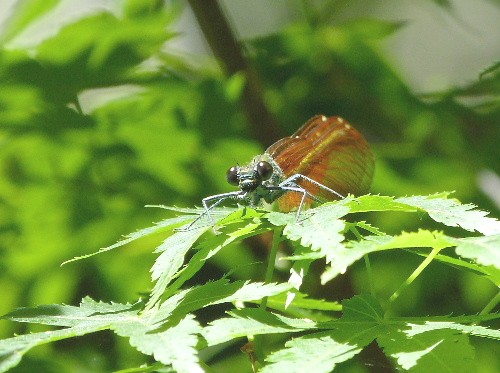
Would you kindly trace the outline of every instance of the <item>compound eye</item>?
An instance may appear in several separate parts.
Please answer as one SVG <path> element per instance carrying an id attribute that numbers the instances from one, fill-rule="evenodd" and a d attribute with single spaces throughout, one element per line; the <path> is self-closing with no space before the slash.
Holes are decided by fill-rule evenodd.
<path id="1" fill-rule="evenodd" d="M 236 187 L 239 183 L 238 168 L 237 166 L 233 166 L 227 171 L 226 176 L 227 182 L 232 185 L 236 185 Z"/>
<path id="2" fill-rule="evenodd" d="M 256 169 L 259 176 L 261 180 L 267 180 L 272 176 L 273 172 L 273 167 L 269 163 L 265 161 L 262 161 L 257 164 Z"/>

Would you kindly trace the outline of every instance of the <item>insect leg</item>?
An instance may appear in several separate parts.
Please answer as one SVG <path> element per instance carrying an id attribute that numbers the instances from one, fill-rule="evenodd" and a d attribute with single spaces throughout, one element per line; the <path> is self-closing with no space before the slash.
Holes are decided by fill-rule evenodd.
<path id="1" fill-rule="evenodd" d="M 339 193 L 332 189 L 302 174 L 294 174 L 282 182 L 280 185 L 290 185 L 288 184 L 298 185 L 296 180 L 301 180 L 301 179 L 309 182 L 337 196 L 342 199 L 346 198 L 345 197 Z M 318 199 L 314 197 L 315 200 L 319 200 Z"/>
<path id="2" fill-rule="evenodd" d="M 237 191 L 215 195 L 210 196 L 203 198 L 202 203 L 205 211 L 199 215 L 186 227 L 177 229 L 179 231 L 187 231 L 191 229 L 193 225 L 201 219 L 205 214 L 209 218 L 211 226 L 215 226 L 215 223 L 211 214 L 210 215 L 210 211 L 217 206 L 222 202 L 228 199 L 237 199 L 241 192 L 242 191 Z M 212 201 L 216 201 L 214 203 L 210 204 Z"/>

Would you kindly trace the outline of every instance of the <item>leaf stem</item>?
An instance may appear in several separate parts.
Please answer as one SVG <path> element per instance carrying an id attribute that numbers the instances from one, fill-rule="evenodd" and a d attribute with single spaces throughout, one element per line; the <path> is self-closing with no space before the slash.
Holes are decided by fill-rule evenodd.
<path id="1" fill-rule="evenodd" d="M 401 285 L 391 296 L 389 299 L 390 302 L 394 302 L 405 289 L 419 276 L 422 272 L 432 261 L 439 252 L 440 252 L 441 248 L 434 248 L 429 254 L 422 262 L 414 271 Z"/>
<path id="2" fill-rule="evenodd" d="M 269 284 L 272 280 L 274 272 L 276 259 L 280 242 L 281 242 L 283 227 L 278 227 L 274 229 L 274 230 L 272 243 L 266 270 L 264 282 Z M 267 308 L 267 297 L 264 297 L 260 305 L 261 310 Z"/>
<path id="3" fill-rule="evenodd" d="M 364 254 L 363 256 L 365 263 L 365 267 L 366 265 L 368 279 L 369 283 L 370 291 L 371 294 L 374 298 L 376 296 L 373 278 L 373 272 L 372 272 L 370 260 L 368 254 Z"/>
<path id="4" fill-rule="evenodd" d="M 276 119 L 268 108 L 264 99 L 264 88 L 256 69 L 248 61 L 244 53 L 244 44 L 238 40 L 226 16 L 220 1 L 214 0 L 199 1 L 195 0 L 188 0 L 189 4 L 212 51 L 227 75 L 230 76 L 243 71 L 246 82 L 242 98 L 243 109 L 250 122 L 253 136 L 264 145 L 269 145 L 269 139 L 278 139 L 279 129 Z"/>
<path id="5" fill-rule="evenodd" d="M 499 303 L 500 303 L 500 292 L 498 292 L 488 303 L 479 314 L 480 315 L 485 315 L 491 312 L 495 306 Z"/>
<path id="6" fill-rule="evenodd" d="M 269 283 L 272 281 L 279 244 L 281 241 L 283 229 L 285 227 L 278 227 L 274 229 L 274 230 L 272 243 L 265 275 L 265 283 Z M 263 346 L 263 339 L 261 335 L 257 335 L 253 337 L 254 347 L 254 351 L 256 356 L 256 360 L 260 363 L 263 364 L 265 356 Z M 267 306 L 268 297 L 264 297 L 260 304 L 260 309 L 265 310 Z M 250 343 L 251 341 L 250 337 L 249 339 Z"/>
<path id="7" fill-rule="evenodd" d="M 371 295 L 375 297 L 375 291 L 373 274 L 370 261 L 368 254 L 366 254 L 363 256 L 367 272 L 368 279 L 370 290 Z M 349 228 L 359 241 L 363 240 L 362 239 L 362 236 L 354 225 L 351 225 L 350 228 Z"/>

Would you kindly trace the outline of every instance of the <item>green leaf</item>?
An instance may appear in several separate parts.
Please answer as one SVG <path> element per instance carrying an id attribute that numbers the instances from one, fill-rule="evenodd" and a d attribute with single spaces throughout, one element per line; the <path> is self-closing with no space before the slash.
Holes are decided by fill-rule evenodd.
<path id="1" fill-rule="evenodd" d="M 290 289 L 290 285 L 285 283 L 281 284 L 274 284 L 254 283 L 239 281 L 230 283 L 228 279 L 223 279 L 216 281 L 207 283 L 196 288 L 189 290 L 173 312 L 173 316 L 180 317 L 195 310 L 211 305 L 237 301 L 242 302 L 257 300 L 282 293 Z"/>
<path id="2" fill-rule="evenodd" d="M 113 81 L 124 72 L 159 51 L 160 46 L 173 34 L 167 32 L 166 27 L 171 20 L 170 15 L 160 9 L 155 12 L 151 12 L 147 17 L 136 14 L 129 18 L 118 18 L 108 12 L 104 12 L 84 18 L 62 28 L 56 36 L 42 43 L 38 48 L 38 58 L 46 62 L 72 69 L 79 67 L 84 69 L 81 73 L 84 77 L 87 73 L 88 82 L 81 80 L 82 87 L 89 87 L 91 83 L 101 87 L 94 72 L 101 74 L 105 71 L 109 76 L 100 76 L 105 80 L 101 83 Z M 73 78 L 72 82 L 78 81 Z"/>
<path id="3" fill-rule="evenodd" d="M 472 315 L 450 316 L 436 316 L 414 317 L 392 318 L 398 322 L 402 321 L 411 324 L 416 324 L 418 323 L 423 324 L 436 323 L 436 325 L 443 322 L 451 322 L 456 325 L 461 324 L 477 324 L 486 322 L 492 320 L 500 319 L 500 313 L 491 313 L 487 314 L 476 314 Z"/>
<path id="4" fill-rule="evenodd" d="M 441 232 L 435 231 L 430 231 L 421 229 L 416 232 L 403 232 L 399 235 L 393 236 L 389 242 L 379 247 L 380 250 L 399 248 L 426 247 L 437 249 L 441 249 L 455 245 L 455 240 L 445 235 Z"/>
<path id="5" fill-rule="evenodd" d="M 339 322 L 348 320 L 371 321 L 379 321 L 383 318 L 384 312 L 379 304 L 376 299 L 369 295 L 365 294 L 365 295 L 356 296 L 343 302 L 343 315 Z"/>
<path id="6" fill-rule="evenodd" d="M 411 212 L 415 212 L 416 208 L 404 203 L 399 202 L 395 201 L 394 197 L 374 195 L 365 195 L 356 198 L 348 203 L 349 208 L 351 213 L 363 212 L 378 211 L 388 211 Z"/>
<path id="7" fill-rule="evenodd" d="M 210 323 L 210 325 L 203 330 L 202 334 L 206 340 L 209 346 L 225 342 L 237 338 L 253 335 L 287 333 L 292 333 L 315 328 L 316 324 L 310 320 L 306 319 L 293 319 L 280 315 L 271 313 L 258 308 L 253 309 L 248 309 L 236 310 L 229 313 L 231 317 L 218 319 Z"/>
<path id="8" fill-rule="evenodd" d="M 434 257 L 434 259 L 452 266 L 456 268 L 461 268 L 466 269 L 476 274 L 482 275 L 488 277 L 496 286 L 500 285 L 500 272 L 493 267 L 484 267 L 478 264 L 465 260 L 458 258 L 456 258 L 441 254 L 439 254 Z M 429 254 L 417 251 L 415 254 L 425 257 Z"/>
<path id="9" fill-rule="evenodd" d="M 225 92 L 226 90 L 226 95 L 230 101 L 237 101 L 241 96 L 243 92 L 246 83 L 246 76 L 243 72 L 239 72 L 234 74 L 230 77 L 226 83 Z"/>
<path id="10" fill-rule="evenodd" d="M 284 292 L 291 289 L 291 287 L 289 284 L 285 283 L 276 284 L 276 283 L 245 282 L 234 294 L 229 295 L 213 304 L 227 302 L 234 302 L 238 301 L 242 302 L 246 302 L 283 293 Z M 241 281 L 236 283 L 238 285 L 242 283 Z"/>
<path id="11" fill-rule="evenodd" d="M 332 320 L 331 312 L 317 312 L 320 311 L 342 311 L 341 303 L 328 301 L 321 299 L 313 299 L 302 293 L 294 289 L 291 290 L 274 296 L 268 297 L 267 302 L 268 309 L 276 310 L 284 314 L 300 318 L 305 318 L 319 322 L 324 322 Z M 260 300 L 256 301 L 249 301 L 252 303 L 260 304 Z"/>
<path id="12" fill-rule="evenodd" d="M 348 221 L 347 226 L 349 229 L 351 225 L 352 225 L 356 227 L 361 228 L 375 235 L 385 235 L 385 233 L 381 230 L 379 228 L 375 227 L 368 223 L 364 221 L 358 221 L 360 222 L 350 223 Z"/>
<path id="13" fill-rule="evenodd" d="M 201 235 L 211 228 L 211 226 L 196 227 L 196 222 L 194 227 L 187 231 L 180 231 L 167 238 L 154 252 L 162 252 L 155 262 L 151 270 L 153 281 L 157 281 L 151 293 L 151 297 L 146 308 L 149 308 L 157 302 L 166 290 L 168 285 L 174 278 L 179 277 L 178 281 L 168 293 L 170 294 L 177 289 L 198 270 L 203 266 L 204 261 L 214 255 L 223 248 L 236 240 L 265 231 L 266 229 L 260 230 L 260 223 L 251 223 L 229 234 L 229 238 L 225 238 L 222 235 L 205 242 L 205 246 L 201 245 L 201 249 L 184 269 L 179 270 L 184 262 L 185 255 Z M 252 209 L 229 210 L 223 209 L 220 214 L 213 216 L 215 224 L 226 224 L 235 219 L 238 221 L 242 218 L 252 219 L 256 217 L 260 217 L 262 214 Z M 217 244 L 213 246 L 210 244 Z"/>
<path id="14" fill-rule="evenodd" d="M 487 68 L 483 70 L 480 74 L 480 79 L 486 78 L 487 77 L 490 75 L 492 76 L 496 76 L 500 75 L 500 61 L 498 61 L 496 62 Z"/>
<path id="15" fill-rule="evenodd" d="M 211 305 L 237 301 L 244 302 L 282 293 L 291 287 L 287 284 L 271 284 L 236 282 L 230 284 L 228 280 L 223 279 L 214 282 L 208 283 L 197 288 L 186 290 L 176 294 L 168 299 L 158 308 L 149 309 L 139 318 L 131 318 L 118 323 L 113 323 L 112 327 L 119 335 L 130 337 L 131 344 L 141 351 L 168 365 L 172 365 L 177 372 L 196 372 L 200 371 L 195 347 L 198 342 L 197 334 L 202 332 L 201 326 L 197 323 L 189 313 L 198 309 Z M 161 327 L 168 319 L 168 328 L 163 331 Z"/>
<path id="16" fill-rule="evenodd" d="M 487 212 L 479 210 L 475 210 L 476 205 L 468 204 L 460 204 L 458 201 L 446 198 L 449 193 L 443 193 L 427 196 L 417 196 L 396 198 L 384 196 L 376 196 L 368 195 L 359 197 L 347 203 L 351 212 L 386 211 L 392 211 L 413 212 L 417 209 L 427 212 L 432 219 L 449 226 L 459 226 L 469 231 L 477 231 L 487 235 L 500 233 L 500 222 L 493 218 L 487 217 Z"/>
<path id="17" fill-rule="evenodd" d="M 156 282 L 146 308 L 152 307 L 160 298 L 170 282 L 176 276 L 178 271 L 183 264 L 186 253 L 190 250 L 196 241 L 206 230 L 210 229 L 210 227 L 194 228 L 187 231 L 181 231 L 177 232 L 165 239 L 159 247 L 154 251 L 161 253 L 151 269 L 152 275 L 152 280 Z"/>
<path id="18" fill-rule="evenodd" d="M 456 253 L 461 256 L 467 258 L 472 259 L 477 263 L 486 266 L 493 266 L 500 270 L 500 234 L 482 237 L 471 237 L 458 239 L 458 243 L 456 249 Z"/>
<path id="19" fill-rule="evenodd" d="M 472 347 L 469 343 L 467 335 L 461 334 L 453 330 L 445 328 L 431 331 L 412 333 L 413 328 L 410 324 L 411 329 L 402 331 L 395 329 L 384 335 L 379 336 L 378 342 L 386 354 L 395 360 L 398 365 L 405 370 L 413 373 L 422 372 L 468 372 L 475 371 L 474 359 L 474 351 Z M 420 326 L 416 326 L 418 331 Z"/>
<path id="20" fill-rule="evenodd" d="M 12 14 L 6 22 L 6 25 L 0 38 L 1 43 L 4 44 L 17 35 L 28 26 L 54 8 L 60 3 L 60 0 L 22 0 L 16 2 Z"/>
<path id="21" fill-rule="evenodd" d="M 302 373 L 308 371 L 318 373 L 328 373 L 332 371 L 336 365 L 350 359 L 361 351 L 361 348 L 344 343 L 340 343 L 336 341 L 327 333 L 318 333 L 302 337 L 293 339 L 285 344 L 286 348 L 276 352 L 265 359 L 272 364 L 264 366 L 260 372 L 267 373 Z"/>
<path id="22" fill-rule="evenodd" d="M 262 298 L 266 296 L 279 294 L 291 288 L 286 284 L 271 284 L 236 282 L 230 284 L 228 280 L 223 279 L 214 282 L 208 283 L 197 288 L 186 290 L 176 294 L 168 299 L 158 308 L 152 308 L 143 313 L 140 318 L 127 320 L 119 323 L 113 324 L 112 328 L 120 335 L 130 337 L 130 343 L 140 351 L 153 356 L 158 360 L 168 365 L 172 365 L 177 372 L 200 372 L 195 347 L 198 342 L 196 335 L 202 332 L 201 326 L 197 323 L 189 313 L 198 309 L 211 305 L 238 301 L 243 302 Z M 162 331 L 162 325 L 167 321 L 168 329 Z"/>
<path id="23" fill-rule="evenodd" d="M 371 296 L 358 296 L 343 302 L 344 315 L 339 320 L 318 324 L 319 328 L 331 329 L 325 332 L 315 333 L 299 338 L 293 339 L 285 344 L 285 349 L 275 352 L 265 360 L 272 363 L 264 367 L 261 372 L 302 372 L 306 371 L 317 372 L 331 372 L 337 364 L 348 360 L 359 353 L 363 347 L 370 343 L 377 335 L 379 324 L 383 316 L 382 310 L 376 301 Z"/>
<path id="24" fill-rule="evenodd" d="M 345 221 L 338 219 L 344 216 L 349 212 L 349 208 L 340 203 L 323 205 L 313 210 L 306 212 L 307 216 L 301 221 L 286 224 L 283 235 L 294 241 L 299 241 L 303 247 L 311 247 L 311 250 L 318 252 L 321 257 L 326 257 L 327 262 L 335 260 L 337 251 L 343 249 L 341 242 L 345 239 L 342 233 L 345 227 Z M 270 217 L 271 223 L 275 224 L 277 215 L 275 214 Z"/>
<path id="25" fill-rule="evenodd" d="M 226 236 L 221 234 L 207 239 L 195 248 L 198 250 L 190 260 L 177 274 L 177 278 L 165 291 L 164 296 L 167 297 L 172 294 L 181 287 L 184 283 L 201 270 L 206 261 L 218 253 L 220 250 L 236 241 L 262 233 L 266 232 L 270 228 L 262 227 L 260 223 L 254 223 L 252 222 L 230 233 Z"/>
<path id="26" fill-rule="evenodd" d="M 465 325 L 454 322 L 448 321 L 437 322 L 435 321 L 426 321 L 425 324 L 408 324 L 411 326 L 411 330 L 406 330 L 405 333 L 410 337 L 421 334 L 426 332 L 447 329 L 459 331 L 463 333 L 472 335 L 500 340 L 500 330 L 495 330 L 485 327 L 477 325 Z M 500 315 L 493 315 L 490 317 L 500 317 Z"/>
<path id="27" fill-rule="evenodd" d="M 432 196 L 418 196 L 397 198 L 396 201 L 410 205 L 426 211 L 432 219 L 448 226 L 456 227 L 458 226 L 469 231 L 477 231 L 486 235 L 491 235 L 500 233 L 500 221 L 486 216 L 489 213 L 479 210 L 475 210 L 476 205 L 468 204 L 461 204 L 457 201 L 443 198 L 430 195 Z"/>
<path id="28" fill-rule="evenodd" d="M 353 336 L 366 344 L 373 336 L 388 355 L 395 359 L 402 368 L 417 372 L 441 371 L 452 372 L 469 372 L 472 367 L 473 350 L 468 341 L 466 334 L 471 334 L 493 338 L 500 338 L 499 332 L 480 326 L 472 326 L 464 325 L 453 322 L 452 318 L 442 317 L 451 321 L 428 321 L 429 317 L 424 317 L 419 320 L 415 319 L 409 322 L 404 319 L 386 319 L 383 315 L 383 311 L 374 298 L 367 295 L 353 297 L 343 303 L 344 314 L 342 318 L 336 321 L 319 324 L 318 327 L 328 327 L 335 330 L 335 341 L 347 341 L 352 344 Z M 481 316 L 474 316 L 470 317 L 459 317 L 455 319 L 467 322 L 481 322 Z M 459 350 L 460 358 L 455 357 Z"/>
<path id="29" fill-rule="evenodd" d="M 17 365 L 24 354 L 34 347 L 44 344 L 91 333 L 109 328 L 113 322 L 134 317 L 138 311 L 133 309 L 134 305 L 108 304 L 93 301 L 89 298 L 84 298 L 79 307 L 60 305 L 51 305 L 36 307 L 31 309 L 25 308 L 19 309 L 1 318 L 17 321 L 70 327 L 59 330 L 28 334 L 0 340 L 0 371 L 5 371 Z"/>
<path id="30" fill-rule="evenodd" d="M 268 301 L 267 303 L 268 307 L 279 310 L 283 312 L 290 312 L 290 307 L 305 309 L 325 311 L 342 311 L 342 306 L 338 302 L 334 301 L 329 301 L 322 299 L 314 299 L 305 294 L 293 289 L 288 292 L 268 297 Z M 293 302 L 286 308 L 285 306 L 289 292 L 294 294 Z"/>
<path id="31" fill-rule="evenodd" d="M 40 345 L 87 334 L 107 329 L 108 327 L 108 322 L 103 320 L 101 323 L 97 322 L 93 323 L 86 323 L 76 326 L 59 330 L 28 334 L 0 340 L 0 372 L 4 372 L 17 365 L 25 353 L 27 353 L 30 349 Z"/>
<path id="32" fill-rule="evenodd" d="M 404 232 L 400 235 L 396 236 L 368 236 L 360 241 L 351 241 L 347 243 L 343 249 L 337 251 L 335 259 L 321 276 L 322 283 L 326 283 L 340 274 L 344 273 L 349 266 L 367 254 L 372 252 L 385 250 L 405 248 L 424 248 L 426 247 L 440 249 L 447 247 L 455 246 L 456 240 L 447 236 L 440 232 L 433 232 L 425 230 L 420 230 L 417 232 Z"/>
<path id="33" fill-rule="evenodd" d="M 198 335 L 201 331 L 201 327 L 192 314 L 188 315 L 176 324 L 163 331 L 158 332 L 154 332 L 150 324 L 148 326 L 148 319 L 144 318 L 140 320 L 144 325 L 137 324 L 133 327 L 130 327 L 129 323 L 118 324 L 113 326 L 118 335 L 130 337 L 130 344 L 145 354 L 153 356 L 156 360 L 173 367 L 176 372 L 189 373 L 202 373 L 204 371 L 199 364 L 196 347 L 198 340 Z"/>
<path id="34" fill-rule="evenodd" d="M 114 329 L 119 335 L 131 338 L 131 344 L 141 351 L 148 354 L 154 354 L 157 359 L 168 365 L 172 364 L 178 371 L 191 372 L 199 371 L 197 364 L 197 359 L 192 353 L 197 341 L 195 334 L 201 329 L 191 316 L 186 317 L 177 324 L 160 333 L 153 332 L 166 321 L 187 292 L 183 292 L 172 297 L 159 308 L 142 314 L 138 316 L 139 309 L 135 309 L 134 305 L 108 304 L 94 301 L 89 298 L 85 298 L 79 307 L 53 305 L 49 306 L 43 306 L 32 309 L 20 309 L 4 317 L 17 321 L 28 322 L 71 327 L 60 330 L 33 334 L 11 338 L 0 341 L 0 370 L 14 366 L 19 362 L 23 354 L 33 347 L 46 343 L 91 333 L 101 330 Z M 172 348 L 165 352 L 166 341 L 178 341 L 179 350 Z"/>
<path id="35" fill-rule="evenodd" d="M 290 269 L 290 274 L 288 282 L 294 289 L 299 290 L 303 283 L 304 279 L 308 272 L 313 259 L 317 259 L 313 257 L 304 260 L 304 256 L 308 257 L 308 254 L 301 254 L 301 252 L 305 252 L 306 250 L 300 248 L 295 250 L 300 252 L 295 256 L 299 258 L 292 266 Z M 289 292 L 286 299 L 285 308 L 289 306 L 295 298 L 296 292 Z M 294 260 L 289 257 L 287 258 L 282 258 L 285 259 Z M 317 255 L 317 253 L 310 253 L 314 255 Z"/>
<path id="36" fill-rule="evenodd" d="M 224 217 L 217 221 L 217 224 L 222 226 L 227 225 L 234 223 L 241 223 L 242 220 L 251 220 L 257 223 L 261 220 L 261 218 L 267 214 L 267 212 L 260 210 L 260 211 L 250 207 L 244 206 L 242 208 L 236 209 L 220 209 L 222 213 L 222 211 L 231 211 L 230 215 L 226 213 Z"/>
<path id="37" fill-rule="evenodd" d="M 399 30 L 403 27 L 405 23 L 403 22 L 388 21 L 384 20 L 369 18 L 363 18 L 363 19 L 352 21 L 345 25 L 347 30 L 358 38 L 367 40 L 374 39 L 381 39 L 393 34 Z"/>
<path id="38" fill-rule="evenodd" d="M 170 367 L 166 367 L 164 364 L 158 363 L 155 364 L 147 365 L 144 364 L 139 367 L 129 368 L 125 369 L 121 369 L 113 372 L 114 373 L 146 373 L 150 372 L 157 373 L 175 373 L 175 371 Z"/>
<path id="39" fill-rule="evenodd" d="M 474 325 L 470 326 L 457 323 L 462 322 L 472 323 L 499 318 L 499 315 L 448 317 L 431 318 L 427 317 L 409 319 L 401 318 L 384 318 L 383 310 L 374 298 L 368 295 L 362 295 L 343 302 L 344 315 L 339 320 L 317 324 L 318 328 L 328 328 L 332 330 L 330 335 L 338 342 L 345 342 L 362 346 L 367 345 L 372 339 L 376 339 L 387 355 L 395 359 L 398 365 L 413 372 L 441 371 L 446 372 L 467 372 L 473 370 L 472 362 L 473 350 L 469 344 L 466 334 L 496 339 L 500 338 L 500 332 L 485 327 Z M 439 319 L 445 321 L 428 321 L 432 319 Z"/>
<path id="40" fill-rule="evenodd" d="M 388 244 L 392 240 L 392 236 L 367 236 L 361 241 L 351 241 L 342 249 L 338 250 L 335 260 L 327 267 L 321 277 L 322 285 L 333 279 L 340 274 L 344 274 L 349 266 L 364 256 L 364 255 L 377 250 L 381 247 Z"/>
<path id="41" fill-rule="evenodd" d="M 103 321 L 96 315 L 101 315 L 109 313 L 116 313 L 128 311 L 135 307 L 136 305 L 113 303 L 96 302 L 88 297 L 82 299 L 79 307 L 64 305 L 43 305 L 32 308 L 20 308 L 1 317 L 4 319 L 8 319 L 19 322 L 25 322 L 67 327 L 80 325 L 88 321 L 93 324 L 97 319 L 99 324 Z"/>
<path id="42" fill-rule="evenodd" d="M 126 235 L 124 239 L 119 241 L 116 243 L 107 247 L 101 249 L 96 252 L 76 257 L 72 259 L 66 261 L 61 264 L 64 265 L 76 261 L 94 256 L 114 249 L 125 245 L 131 242 L 141 238 L 158 232 L 161 230 L 172 227 L 177 227 L 181 223 L 185 222 L 190 217 L 183 216 L 173 218 L 169 219 L 166 219 L 154 224 L 154 225 Z"/>

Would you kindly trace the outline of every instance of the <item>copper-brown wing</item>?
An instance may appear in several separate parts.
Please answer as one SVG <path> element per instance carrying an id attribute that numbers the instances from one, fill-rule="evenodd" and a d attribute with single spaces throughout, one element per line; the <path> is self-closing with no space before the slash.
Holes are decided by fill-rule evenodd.
<path id="1" fill-rule="evenodd" d="M 281 139 L 269 147 L 266 152 L 277 162 L 286 177 L 296 174 L 302 174 L 326 186 L 344 196 L 348 194 L 360 195 L 368 192 L 373 177 L 374 167 L 374 158 L 369 146 L 363 136 L 346 121 L 339 117 L 327 117 L 319 115 L 312 118 L 301 127 L 296 133 L 289 137 Z M 300 202 L 301 194 L 289 192 L 278 200 L 280 210 L 287 211 L 297 207 Z M 311 183 L 302 181 L 300 185 L 314 195 L 324 201 L 338 199 L 335 195 Z M 306 204 L 310 205 L 312 201 L 309 199 Z"/>

